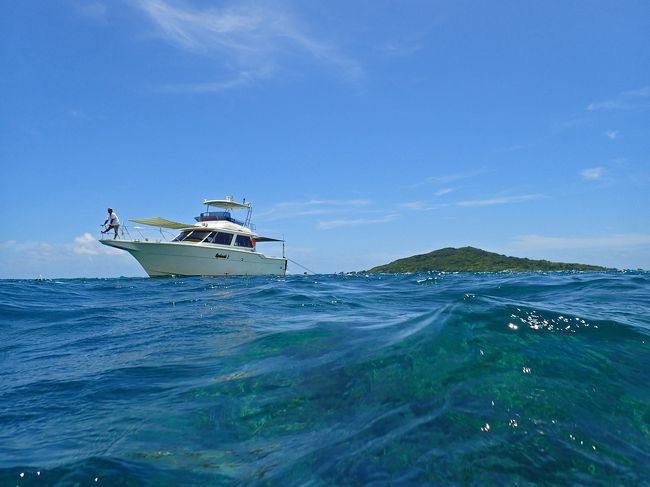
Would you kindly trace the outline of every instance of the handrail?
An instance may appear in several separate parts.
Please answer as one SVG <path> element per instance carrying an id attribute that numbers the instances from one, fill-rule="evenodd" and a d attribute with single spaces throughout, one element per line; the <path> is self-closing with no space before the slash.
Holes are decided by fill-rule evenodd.
<path id="1" fill-rule="evenodd" d="M 132 238 L 125 223 L 124 225 L 120 225 L 122 238 L 124 237 L 124 234 L 125 230 L 128 237 L 129 240 L 132 240 Z"/>
<path id="2" fill-rule="evenodd" d="M 163 229 L 163 227 L 159 227 L 159 232 L 161 236 L 162 240 L 167 241 L 165 242 L 169 241 L 169 232 L 165 232 Z M 172 234 L 172 240 L 174 236 Z"/>

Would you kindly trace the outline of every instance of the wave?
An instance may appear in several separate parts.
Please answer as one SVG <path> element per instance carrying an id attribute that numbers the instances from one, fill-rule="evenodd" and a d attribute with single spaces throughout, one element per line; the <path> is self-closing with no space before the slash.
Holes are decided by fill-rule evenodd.
<path id="1" fill-rule="evenodd" d="M 3 332 L 0 428 L 0 484 L 69 485 L 97 479 L 109 485 L 356 484 L 643 484 L 650 475 L 650 391 L 642 364 L 650 363 L 647 273 L 431 274 L 296 277 L 81 280 L 54 282 L 0 282 L 0 326 Z"/>

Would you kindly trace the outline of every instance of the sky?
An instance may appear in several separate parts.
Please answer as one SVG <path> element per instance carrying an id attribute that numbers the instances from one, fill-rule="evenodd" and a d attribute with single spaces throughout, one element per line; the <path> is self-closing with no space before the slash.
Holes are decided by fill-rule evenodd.
<path id="1" fill-rule="evenodd" d="M 0 278 L 145 276 L 133 257 L 96 242 L 109 205 L 134 236 L 143 231 L 128 219 L 160 216 L 185 223 L 203 211 L 202 200 L 230 196 L 253 203 L 253 220 L 260 234 L 285 239 L 290 272 L 303 273 L 302 266 L 318 273 L 364 270 L 399 258 L 447 247 L 472 246 L 509 255 L 635 269 L 650 269 L 650 1 L 607 1 L 350 1 L 25 0 L 0 3 Z M 257 247 L 269 255 L 282 254 L 277 243 Z"/>

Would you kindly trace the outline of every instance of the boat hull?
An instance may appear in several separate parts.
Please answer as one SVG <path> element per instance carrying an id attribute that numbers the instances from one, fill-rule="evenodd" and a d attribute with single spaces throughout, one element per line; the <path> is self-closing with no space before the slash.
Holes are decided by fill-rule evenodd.
<path id="1" fill-rule="evenodd" d="M 216 276 L 239 275 L 286 275 L 287 260 L 284 258 L 268 257 L 250 250 L 241 250 L 230 247 L 224 247 L 208 244 L 191 244 L 179 242 L 159 242 L 101 239 L 102 244 L 127 251 L 137 260 L 150 277 L 178 275 L 176 276 Z"/>

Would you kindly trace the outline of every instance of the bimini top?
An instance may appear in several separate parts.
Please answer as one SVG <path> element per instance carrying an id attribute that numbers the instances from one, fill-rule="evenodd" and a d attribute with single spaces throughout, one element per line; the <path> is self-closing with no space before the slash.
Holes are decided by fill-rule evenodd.
<path id="1" fill-rule="evenodd" d="M 195 224 L 190 224 L 171 221 L 160 217 L 154 217 L 156 218 L 138 219 L 134 219 L 128 220 L 133 222 L 152 226 L 164 228 L 175 229 L 182 229 L 199 226 Z"/>
<path id="2" fill-rule="evenodd" d="M 230 196 L 223 200 L 204 200 L 203 204 L 208 206 L 212 206 L 222 208 L 227 210 L 236 209 L 251 209 L 251 203 L 240 203 L 233 201 L 232 197 Z"/>

